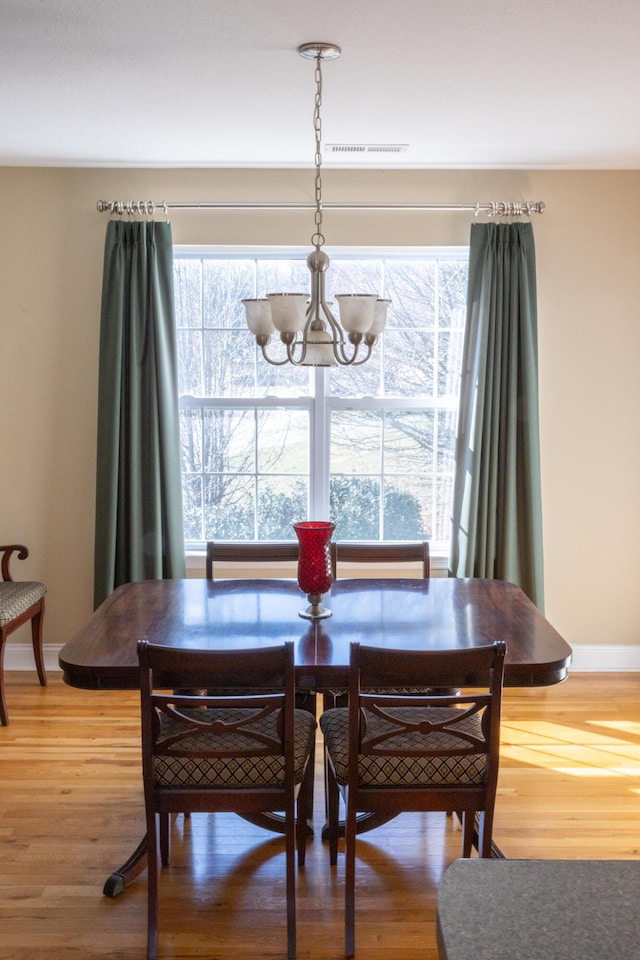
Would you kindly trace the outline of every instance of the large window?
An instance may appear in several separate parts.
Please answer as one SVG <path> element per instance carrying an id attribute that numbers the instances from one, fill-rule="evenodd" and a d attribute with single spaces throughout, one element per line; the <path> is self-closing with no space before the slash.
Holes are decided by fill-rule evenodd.
<path id="1" fill-rule="evenodd" d="M 270 365 L 263 359 L 245 325 L 242 299 L 281 290 L 309 291 L 308 250 L 262 250 L 177 247 L 174 251 L 185 533 L 188 546 L 200 545 L 207 540 L 293 539 L 292 522 L 305 518 L 330 519 L 336 524 L 335 538 L 361 540 L 429 539 L 435 549 L 448 543 L 454 460 L 454 443 L 465 308 L 468 252 L 465 248 L 440 250 L 330 251 L 331 265 L 327 275 L 327 299 L 341 292 L 374 292 L 391 299 L 387 327 L 368 362 L 360 367 L 316 368 Z M 282 346 L 275 335 L 268 350 L 275 355 Z"/>

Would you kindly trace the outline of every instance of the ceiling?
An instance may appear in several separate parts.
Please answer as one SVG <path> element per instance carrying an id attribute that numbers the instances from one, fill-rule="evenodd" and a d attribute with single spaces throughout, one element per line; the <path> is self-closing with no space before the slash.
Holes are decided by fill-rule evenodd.
<path id="1" fill-rule="evenodd" d="M 341 45 L 342 57 L 323 65 L 322 129 L 324 166 L 392 168 L 551 168 L 640 169 L 640 3 L 636 0 L 519 0 L 323 0 L 319 4 L 277 0 L 1 0 L 0 17 L 0 165 L 94 166 L 297 167 L 314 165 L 314 62 L 297 56 L 300 43 L 322 41 Z M 334 152 L 331 145 L 386 148 Z"/>

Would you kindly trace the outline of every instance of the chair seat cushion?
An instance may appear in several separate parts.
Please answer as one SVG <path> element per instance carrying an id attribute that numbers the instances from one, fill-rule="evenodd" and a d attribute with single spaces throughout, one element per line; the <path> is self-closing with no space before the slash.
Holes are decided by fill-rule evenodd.
<path id="1" fill-rule="evenodd" d="M 486 756 L 481 753 L 447 757 L 393 755 L 394 743 L 403 750 L 427 750 L 431 751 L 460 749 L 461 742 L 459 738 L 441 729 L 429 733 L 405 732 L 385 742 L 385 754 L 361 754 L 359 760 L 358 778 L 362 785 L 451 785 L 480 784 L 485 780 Z M 348 781 L 348 708 L 334 708 L 323 713 L 320 722 L 326 746 L 339 784 L 346 785 Z M 452 719 L 460 716 L 460 711 L 455 708 L 443 707 L 402 707 L 389 709 L 389 713 L 416 722 L 441 724 L 444 716 L 450 715 Z M 365 741 L 393 729 L 392 725 L 383 719 L 367 713 L 367 725 Z M 460 721 L 459 729 L 483 740 L 480 718 L 477 714 Z"/>
<path id="2" fill-rule="evenodd" d="M 26 581 L 1 581 L 0 586 L 0 626 L 5 626 L 17 618 L 44 597 L 47 588 L 43 583 Z"/>
<path id="3" fill-rule="evenodd" d="M 163 786 L 241 787 L 264 786 L 282 786 L 284 782 L 284 758 L 280 755 L 250 756 L 238 756 L 239 753 L 255 747 L 255 740 L 237 730 L 215 734 L 194 729 L 176 718 L 161 713 L 160 737 L 156 749 L 162 749 L 162 741 L 183 731 L 187 734 L 180 740 L 178 750 L 203 754 L 193 757 L 163 755 L 153 759 L 156 782 Z M 316 725 L 315 719 L 309 711 L 296 709 L 294 713 L 294 753 L 295 783 L 301 782 L 307 760 L 313 748 Z M 236 721 L 259 714 L 255 708 L 228 708 L 184 710 L 185 715 L 191 715 L 200 722 Z M 277 713 L 272 713 L 247 727 L 270 737 L 277 736 Z M 228 757 L 212 756 L 213 752 L 236 754 Z"/>

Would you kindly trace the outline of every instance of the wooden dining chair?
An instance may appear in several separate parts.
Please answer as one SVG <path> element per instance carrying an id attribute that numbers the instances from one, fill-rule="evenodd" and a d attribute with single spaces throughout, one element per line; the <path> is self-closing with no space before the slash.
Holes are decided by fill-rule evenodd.
<path id="1" fill-rule="evenodd" d="M 14 552 L 20 560 L 28 558 L 29 552 L 26 546 L 17 544 L 0 545 L 1 560 L 0 565 L 1 578 L 0 583 L 0 721 L 3 726 L 9 724 L 4 691 L 4 657 L 5 647 L 8 636 L 24 624 L 31 622 L 32 645 L 38 678 L 41 686 L 46 686 L 47 682 L 42 645 L 42 633 L 46 588 L 45 584 L 38 581 L 14 581 L 9 567 Z"/>
<path id="2" fill-rule="evenodd" d="M 430 554 L 428 541 L 380 541 L 372 542 L 332 541 L 331 546 L 331 560 L 334 579 L 338 579 L 339 565 L 345 563 L 356 565 L 373 565 L 380 576 L 387 576 L 391 565 L 402 564 L 413 564 L 414 573 L 410 579 L 430 579 Z M 337 689 L 324 693 L 323 706 L 325 710 L 333 706 L 345 706 L 347 701 L 347 691 Z"/>
<path id="3" fill-rule="evenodd" d="M 304 861 L 304 842 L 298 840 L 305 831 L 313 773 L 310 763 L 317 721 L 308 711 L 295 709 L 293 644 L 230 651 L 173 648 L 139 640 L 138 647 L 140 674 L 142 734 L 142 760 L 148 845 L 148 959 L 157 957 L 159 902 L 159 865 L 170 862 L 169 817 L 176 813 L 230 811 L 243 815 L 284 811 L 285 831 L 287 928 L 287 957 L 296 957 L 295 876 L 296 844 Z M 214 696 L 201 688 L 224 688 L 224 695 Z M 255 692 L 249 696 L 241 692 L 249 687 Z"/>
<path id="4" fill-rule="evenodd" d="M 339 564 L 348 563 L 356 565 L 365 564 L 377 564 L 382 570 L 381 576 L 387 576 L 389 566 L 399 564 L 417 564 L 417 570 L 420 578 L 428 579 L 430 575 L 430 557 L 428 541 L 391 541 L 367 542 L 333 541 L 331 547 L 332 569 L 334 579 L 338 579 Z"/>
<path id="5" fill-rule="evenodd" d="M 297 564 L 298 556 L 298 543 L 283 541 L 258 541 L 233 543 L 213 540 L 206 543 L 205 577 L 210 580 L 215 579 L 215 565 L 221 563 L 241 564 L 254 567 L 263 567 L 267 570 L 264 575 L 268 577 L 276 575 L 271 564 L 286 562 Z M 292 573 L 295 575 L 295 566 Z"/>
<path id="6" fill-rule="evenodd" d="M 378 813 L 388 818 L 405 811 L 460 811 L 463 827 L 462 857 L 470 857 L 477 824 L 479 856 L 490 857 L 499 760 L 501 699 L 506 642 L 500 640 L 490 645 L 450 651 L 417 650 L 392 650 L 351 644 L 348 706 L 325 711 L 320 719 L 328 760 L 328 831 L 331 866 L 337 863 L 339 827 L 339 800 L 342 793 L 345 806 L 345 957 L 355 954 L 355 873 L 357 813 Z M 455 695 L 401 696 L 378 693 L 381 688 L 400 688 L 413 684 L 442 689 L 457 688 Z"/>

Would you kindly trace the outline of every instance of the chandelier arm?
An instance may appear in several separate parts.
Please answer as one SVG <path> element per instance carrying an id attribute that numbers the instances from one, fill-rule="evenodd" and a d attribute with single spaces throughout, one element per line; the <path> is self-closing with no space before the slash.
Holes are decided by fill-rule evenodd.
<path id="1" fill-rule="evenodd" d="M 368 361 L 371 355 L 373 345 L 364 343 L 367 349 L 366 355 L 361 359 L 356 359 L 357 355 L 357 350 L 350 365 L 356 366 L 361 365 Z"/>
<path id="2" fill-rule="evenodd" d="M 302 365 L 306 357 L 307 349 L 307 341 L 305 336 L 302 340 L 295 340 L 291 343 L 286 344 L 288 362 L 295 366 Z M 299 359 L 296 359 L 295 354 L 296 349 L 299 345 L 301 348 Z"/>
<path id="3" fill-rule="evenodd" d="M 266 345 L 260 345 L 263 358 L 271 365 L 279 366 L 284 365 L 291 362 L 287 356 L 282 360 L 277 360 L 271 359 L 268 355 L 266 351 Z"/>
<path id="4" fill-rule="evenodd" d="M 319 306 L 321 308 L 333 334 L 335 342 L 341 345 L 344 343 L 344 334 L 342 329 L 334 317 L 328 305 L 324 299 L 320 299 Z"/>

